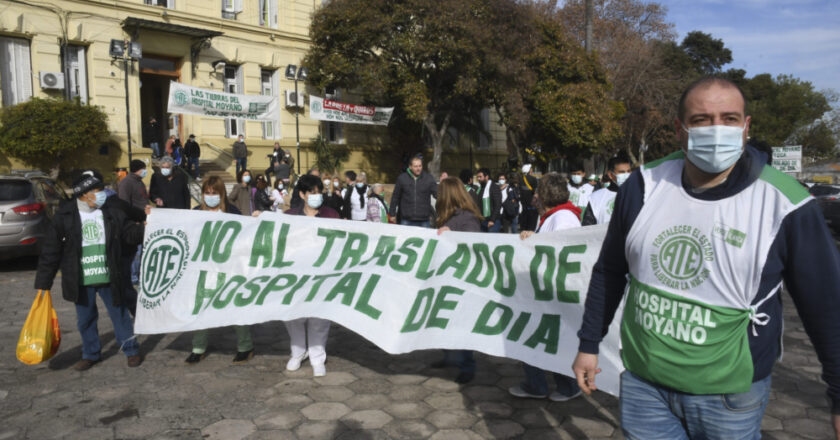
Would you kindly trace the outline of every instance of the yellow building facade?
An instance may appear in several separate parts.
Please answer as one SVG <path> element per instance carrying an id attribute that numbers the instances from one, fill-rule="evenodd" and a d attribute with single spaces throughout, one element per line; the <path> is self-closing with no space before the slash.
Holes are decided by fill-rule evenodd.
<path id="1" fill-rule="evenodd" d="M 189 134 L 195 134 L 202 148 L 202 161 L 215 161 L 223 170 L 232 171 L 231 144 L 242 133 L 250 150 L 249 168 L 260 172 L 268 166 L 267 155 L 276 141 L 296 156 L 296 111 L 299 119 L 300 165 L 303 172 L 317 160 L 309 145 L 320 132 L 334 144 L 343 144 L 351 152 L 341 169 L 367 172 L 371 179 L 383 179 L 399 165 L 384 127 L 319 122 L 308 118 L 308 99 L 303 109 L 287 105 L 287 91 L 293 91 L 296 85 L 284 75 L 288 64 L 299 65 L 309 46 L 308 31 L 312 12 L 329 4 L 318 0 L 45 0 L 30 2 L 0 0 L 0 92 L 3 106 L 13 105 L 34 96 L 76 98 L 102 108 L 108 114 L 110 132 L 120 148 L 94 165 L 127 167 L 130 131 L 132 158 L 149 159 L 149 117 L 158 119 L 161 147 L 170 134 L 185 140 Z M 256 122 L 167 113 L 169 82 L 174 81 L 200 88 L 244 94 L 278 96 L 281 109 L 275 122 Z M 488 136 L 480 136 L 473 142 L 456 133 L 451 137 L 463 146 L 446 149 L 442 168 L 453 174 L 469 165 L 466 143 L 473 143 L 474 166 L 502 167 L 506 158 L 504 131 L 490 111 L 486 113 Z M 111 40 L 138 42 L 142 50 L 142 59 L 127 64 L 111 56 Z M 341 91 L 312 90 L 299 81 L 300 94 L 324 96 L 328 91 L 340 100 L 353 101 Z M 0 157 L 0 167 L 19 168 L 23 166 L 12 158 Z"/>

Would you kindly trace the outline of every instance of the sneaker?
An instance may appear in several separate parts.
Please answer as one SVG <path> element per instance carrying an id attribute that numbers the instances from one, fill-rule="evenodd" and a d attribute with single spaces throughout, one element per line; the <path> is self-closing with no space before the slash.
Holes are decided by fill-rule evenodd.
<path id="1" fill-rule="evenodd" d="M 234 364 L 244 364 L 248 362 L 249 360 L 253 358 L 254 354 L 253 349 L 245 352 L 237 352 L 237 353 L 232 362 Z"/>
<path id="2" fill-rule="evenodd" d="M 562 402 L 574 399 L 582 394 L 582 392 L 579 388 L 577 391 L 570 395 L 562 393 L 558 391 L 554 391 L 549 395 L 549 399 L 556 402 Z"/>
<path id="3" fill-rule="evenodd" d="M 185 360 L 185 364 L 192 365 L 196 364 L 202 360 L 207 356 L 207 352 L 201 353 L 196 353 L 192 352 Z"/>
<path id="4" fill-rule="evenodd" d="M 525 398 L 531 398 L 540 399 L 548 397 L 546 394 L 533 394 L 525 390 L 521 386 L 517 385 L 519 386 L 510 387 L 508 391 L 512 395 L 516 397 Z"/>
<path id="5" fill-rule="evenodd" d="M 321 364 L 319 365 L 312 365 L 313 371 L 313 376 L 316 377 L 322 377 L 326 375 L 326 370 L 325 365 Z"/>
<path id="6" fill-rule="evenodd" d="M 139 355 L 135 355 L 131 356 L 127 356 L 127 365 L 128 367 L 133 368 L 138 367 L 142 362 L 142 357 Z"/>
<path id="7" fill-rule="evenodd" d="M 81 359 L 81 360 L 74 364 L 73 367 L 76 371 L 85 371 L 89 369 L 94 365 L 99 362 L 101 361 L 99 360 Z"/>
<path id="8" fill-rule="evenodd" d="M 464 372 L 462 372 L 455 378 L 455 382 L 459 384 L 465 384 L 471 382 L 474 378 L 475 377 L 474 373 Z"/>
<path id="9" fill-rule="evenodd" d="M 304 353 L 301 357 L 291 357 L 286 365 L 286 370 L 290 371 L 294 371 L 298 370 L 301 366 L 302 361 L 308 358 L 308 353 Z"/>

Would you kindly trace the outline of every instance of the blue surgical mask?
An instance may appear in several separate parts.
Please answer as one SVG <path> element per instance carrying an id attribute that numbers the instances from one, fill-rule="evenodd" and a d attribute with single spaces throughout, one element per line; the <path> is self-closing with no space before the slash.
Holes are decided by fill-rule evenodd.
<path id="1" fill-rule="evenodd" d="M 571 177 L 571 181 L 576 185 L 578 185 L 582 183 L 583 176 L 577 175 L 572 175 Z"/>
<path id="2" fill-rule="evenodd" d="M 144 167 L 144 169 L 142 169 L 140 175 L 138 175 L 142 178 L 145 178 L 147 175 L 147 171 Z"/>
<path id="3" fill-rule="evenodd" d="M 102 207 L 106 201 L 107 197 L 107 193 L 103 190 L 95 193 L 95 203 L 98 208 Z"/>
<path id="4" fill-rule="evenodd" d="M 631 173 L 629 172 L 625 172 L 627 173 L 623 173 L 615 174 L 616 179 L 615 180 L 616 184 L 620 187 L 629 177 Z"/>
<path id="5" fill-rule="evenodd" d="M 203 196 L 205 204 L 209 207 L 214 208 L 218 206 L 219 206 L 221 200 L 220 195 L 216 194 L 212 195 L 204 194 Z"/>
<path id="6" fill-rule="evenodd" d="M 318 209 L 322 206 L 323 202 L 323 198 L 322 194 L 310 194 L 307 198 L 307 203 L 309 207 L 314 209 Z"/>
<path id="7" fill-rule="evenodd" d="M 506 180 L 504 179 L 500 179 L 499 178 L 498 183 L 500 186 L 504 186 L 506 184 Z"/>
<path id="8" fill-rule="evenodd" d="M 171 168 L 167 168 L 161 167 L 160 170 L 162 175 L 166 177 L 168 177 L 171 173 L 172 172 Z"/>
<path id="9" fill-rule="evenodd" d="M 360 182 L 358 182 L 355 184 L 357 188 L 363 188 L 365 184 Z"/>
<path id="10" fill-rule="evenodd" d="M 251 177 L 246 175 L 242 177 L 242 181 L 245 183 L 249 183 L 251 179 Z"/>
<path id="11" fill-rule="evenodd" d="M 682 129 L 688 133 L 688 139 L 686 155 L 688 160 L 702 171 L 711 174 L 720 173 L 729 168 L 740 158 L 743 150 L 743 134 L 745 127 L 718 125 L 686 128 L 684 125 Z"/>

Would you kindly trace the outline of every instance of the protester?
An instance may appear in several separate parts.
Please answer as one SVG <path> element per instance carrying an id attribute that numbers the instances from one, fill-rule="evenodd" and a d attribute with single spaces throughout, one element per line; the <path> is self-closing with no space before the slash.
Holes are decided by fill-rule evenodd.
<path id="1" fill-rule="evenodd" d="M 165 144 L 165 156 L 173 157 L 175 140 L 175 135 L 170 135 Z"/>
<path id="2" fill-rule="evenodd" d="M 299 369 L 303 361 L 308 357 L 313 370 L 313 375 L 317 377 L 326 375 L 326 345 L 331 321 L 317 318 L 301 318 L 285 322 L 290 337 L 291 355 L 285 369 L 295 371 Z M 288 215 L 303 215 L 311 217 L 332 218 L 339 218 L 339 214 L 332 209 L 323 205 L 323 185 L 319 177 L 311 175 L 305 175 L 298 180 L 297 187 L 305 204 L 299 208 L 293 208 L 285 212 Z"/>
<path id="3" fill-rule="evenodd" d="M 242 215 L 241 211 L 228 200 L 224 182 L 217 176 L 210 176 L 202 185 L 202 203 L 193 209 L 211 212 L 218 212 L 237 215 Z M 244 364 L 254 357 L 254 346 L 250 326 L 242 326 L 234 325 L 237 341 L 237 352 L 232 360 L 232 364 Z M 193 331 L 191 354 L 184 360 L 187 365 L 195 365 L 206 357 L 209 343 L 209 329 Z"/>
<path id="4" fill-rule="evenodd" d="M 480 210 L 485 220 L 482 223 L 482 232 L 488 232 L 495 233 L 500 231 L 502 226 L 500 219 L 502 204 L 502 199 L 501 192 L 498 185 L 493 182 L 488 168 L 480 168 L 476 176 L 480 186 L 478 192 L 481 198 Z"/>
<path id="5" fill-rule="evenodd" d="M 269 160 L 269 165 L 266 169 L 264 173 L 266 178 L 269 183 L 271 182 L 271 173 L 275 173 L 275 179 L 276 177 L 275 168 L 284 159 L 283 151 L 280 146 L 279 142 L 274 142 L 272 153 L 267 156 Z"/>
<path id="6" fill-rule="evenodd" d="M 616 195 L 620 186 L 629 178 L 631 171 L 631 164 L 629 159 L 626 154 L 621 153 L 610 159 L 607 165 L 607 173 L 608 180 L 603 181 L 607 186 L 596 191 L 590 196 L 588 206 L 584 212 L 582 223 L 585 226 L 597 224 L 608 224 L 613 212 Z"/>
<path id="7" fill-rule="evenodd" d="M 271 193 L 270 198 L 272 205 L 271 210 L 277 212 L 283 212 L 285 204 L 285 199 L 288 194 L 285 183 L 281 179 L 276 179 L 275 182 L 274 187 Z"/>
<path id="8" fill-rule="evenodd" d="M 159 167 L 159 172 L 154 173 L 151 179 L 150 190 L 150 197 L 156 206 L 160 207 L 176 209 L 189 209 L 191 204 L 191 198 L 186 179 L 182 171 L 176 169 L 173 159 L 169 157 L 165 157 L 160 160 Z"/>
<path id="9" fill-rule="evenodd" d="M 372 185 L 370 194 L 367 200 L 367 210 L 366 221 L 371 222 L 375 222 L 388 223 L 388 205 L 384 198 L 385 190 L 384 184 L 378 183 Z"/>
<path id="10" fill-rule="evenodd" d="M 592 186 L 594 190 L 596 190 L 601 189 L 601 185 L 599 176 L 595 174 L 590 174 L 588 178 L 587 179 L 587 183 Z"/>
<path id="11" fill-rule="evenodd" d="M 135 208 L 141 210 L 145 210 L 149 202 L 149 197 L 144 183 L 142 179 L 146 177 L 147 173 L 145 162 L 135 159 L 130 162 L 130 172 L 125 178 L 120 181 L 118 188 L 118 194 L 119 198 L 125 201 Z M 133 285 L 139 284 L 139 274 L 142 255 L 142 244 L 138 244 L 135 255 L 131 265 L 131 280 Z"/>
<path id="12" fill-rule="evenodd" d="M 522 182 L 519 188 L 519 193 L 521 198 L 522 212 L 520 215 L 519 228 L 522 231 L 534 231 L 537 225 L 538 215 L 537 209 L 533 202 L 533 197 L 538 186 L 539 181 L 533 174 L 533 166 L 529 164 L 522 165 Z"/>
<path id="13" fill-rule="evenodd" d="M 580 350 L 573 366 L 579 385 L 588 393 L 595 389 L 599 345 L 629 284 L 621 329 L 623 372 L 621 376 L 620 409 L 623 434 L 629 438 L 760 438 L 763 413 L 770 397 L 772 366 L 781 355 L 783 321 L 781 288 L 783 281 L 823 367 L 822 378 L 827 382 L 835 433 L 840 439 L 840 327 L 836 304 L 840 304 L 840 255 L 815 200 L 793 179 L 767 165 L 766 155 L 745 144 L 751 123 L 742 91 L 729 80 L 707 76 L 689 86 L 680 99 L 675 127 L 680 150 L 631 174 L 617 195 L 614 213 L 597 262 L 593 270 L 580 331 Z M 663 324 L 646 325 L 654 319 Z"/>
<path id="14" fill-rule="evenodd" d="M 180 167 L 184 166 L 184 150 L 179 137 L 176 136 L 173 143 L 172 148 L 173 151 L 171 155 L 175 165 Z"/>
<path id="15" fill-rule="evenodd" d="M 121 255 L 123 245 L 133 248 L 142 242 L 144 230 L 143 226 L 128 219 L 122 210 L 110 207 L 103 207 L 107 198 L 102 181 L 91 175 L 83 174 L 74 180 L 72 187 L 74 199 L 61 204 L 48 228 L 39 259 L 34 288 L 42 290 L 51 290 L 56 273 L 61 270 L 61 285 L 63 298 L 75 303 L 78 330 L 82 340 L 82 359 L 72 367 L 78 371 L 85 371 L 101 360 L 101 346 L 97 328 L 98 314 L 96 299 L 98 293 L 106 308 L 113 325 L 116 340 L 125 355 L 128 367 L 138 367 L 142 362 L 129 311 L 124 301 L 124 293 L 130 287 L 122 273 Z"/>
<path id="16" fill-rule="evenodd" d="M 529 238 L 535 233 L 553 232 L 580 227 L 580 209 L 569 200 L 569 194 L 567 182 L 560 174 L 552 172 L 547 174 L 540 180 L 535 197 L 540 215 L 539 224 L 535 232 L 531 231 L 521 231 L 520 236 L 523 240 Z M 523 363 L 526 379 L 521 384 L 510 388 L 509 393 L 517 397 L 530 398 L 548 398 L 553 401 L 565 401 L 578 397 L 582 392 L 575 379 L 558 373 L 553 373 L 556 389 L 549 394 L 549 390 L 544 371 L 536 367 Z"/>
<path id="17" fill-rule="evenodd" d="M 199 145 L 195 140 L 195 134 L 190 134 L 184 148 L 184 154 L 186 158 L 187 170 L 196 180 L 200 180 L 199 159 L 201 154 Z"/>
<path id="18" fill-rule="evenodd" d="M 481 198 L 476 188 L 472 183 L 473 178 L 472 173 L 469 169 L 462 169 L 459 174 L 459 178 L 468 194 L 475 204 L 476 208 L 480 210 L 481 202 Z"/>
<path id="19" fill-rule="evenodd" d="M 231 203 L 235 205 L 242 215 L 250 215 L 253 211 L 254 203 L 251 190 L 251 174 L 249 170 L 243 169 L 237 176 L 237 185 L 234 185 L 228 198 Z"/>
<path id="20" fill-rule="evenodd" d="M 247 169 L 247 158 L 248 152 L 247 147 L 244 140 L 244 136 L 240 134 L 237 138 L 232 147 L 234 160 L 236 167 L 236 174 L 239 175 L 241 171 Z"/>
<path id="21" fill-rule="evenodd" d="M 509 181 L 508 176 L 504 174 L 500 174 L 497 179 L 501 194 L 501 207 L 500 217 L 502 225 L 501 232 L 508 233 L 518 233 L 518 217 L 521 211 L 519 199 L 520 197 L 516 188 L 515 182 Z"/>
<path id="22" fill-rule="evenodd" d="M 264 175 L 258 175 L 256 178 L 256 182 L 252 189 L 254 211 L 268 211 L 272 209 L 273 203 L 268 192 L 269 186 Z"/>
<path id="23" fill-rule="evenodd" d="M 438 192 L 437 204 L 436 204 L 438 235 L 447 231 L 466 232 L 482 232 L 481 224 L 483 217 L 463 186 L 462 181 L 453 177 L 441 180 Z M 443 368 L 449 366 L 455 366 L 459 368 L 459 374 L 454 381 L 461 384 L 468 383 L 474 379 L 476 366 L 472 350 L 444 350 L 444 359 L 433 364 L 432 368 Z"/>
<path id="24" fill-rule="evenodd" d="M 594 187 L 588 183 L 584 181 L 585 175 L 584 167 L 582 162 L 573 162 L 570 168 L 568 188 L 570 195 L 569 200 L 576 206 L 582 210 L 586 208 L 589 197 L 594 190 Z"/>
<path id="25" fill-rule="evenodd" d="M 302 198 L 301 198 L 297 183 L 297 181 L 292 191 L 292 197 L 290 203 L 290 209 L 302 208 L 305 202 Z M 318 168 L 314 167 L 307 171 L 307 175 L 312 175 L 320 178 L 320 172 Z"/>
<path id="26" fill-rule="evenodd" d="M 343 207 L 344 201 L 341 196 L 339 191 L 334 191 L 332 182 L 334 181 L 327 175 L 323 180 L 324 190 L 324 204 L 337 212 L 341 211 Z"/>
<path id="27" fill-rule="evenodd" d="M 157 158 L 161 157 L 160 142 L 160 126 L 155 117 L 150 117 L 148 123 L 143 128 L 143 139 L 153 151 L 153 158 Z"/>
<path id="28" fill-rule="evenodd" d="M 357 176 L 355 172 L 348 170 L 345 174 L 347 185 L 346 190 L 343 196 L 342 218 L 360 221 L 365 221 L 367 217 L 367 212 L 365 208 L 365 201 L 367 197 L 367 192 L 368 188 L 365 175 L 361 173 Z"/>
<path id="29" fill-rule="evenodd" d="M 437 192 L 437 185 L 433 176 L 423 171 L 422 157 L 416 156 L 410 160 L 409 168 L 398 176 L 390 204 L 390 213 L 391 221 L 395 222 L 396 217 L 399 213 L 402 225 L 418 226 L 428 228 L 431 224 L 430 220 L 432 212 L 431 199 Z"/>

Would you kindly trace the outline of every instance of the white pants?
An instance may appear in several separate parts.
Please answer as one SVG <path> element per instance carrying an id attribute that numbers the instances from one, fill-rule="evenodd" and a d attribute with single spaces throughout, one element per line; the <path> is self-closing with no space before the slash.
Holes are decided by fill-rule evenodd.
<path id="1" fill-rule="evenodd" d="M 291 352 L 291 356 L 295 358 L 300 358 L 308 352 L 309 358 L 311 365 L 324 365 L 326 361 L 326 353 L 325 348 L 331 321 L 317 318 L 302 318 L 284 322 L 290 337 Z"/>

